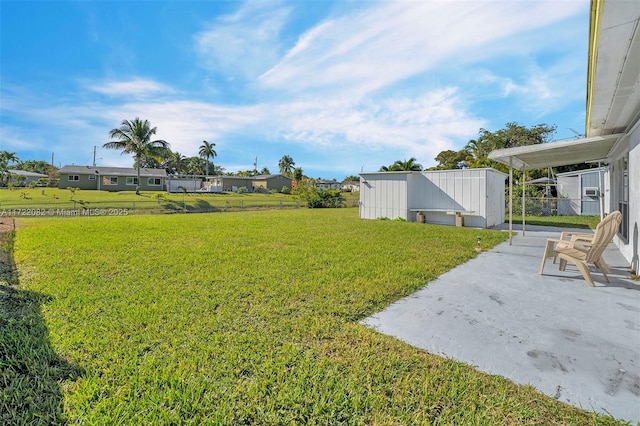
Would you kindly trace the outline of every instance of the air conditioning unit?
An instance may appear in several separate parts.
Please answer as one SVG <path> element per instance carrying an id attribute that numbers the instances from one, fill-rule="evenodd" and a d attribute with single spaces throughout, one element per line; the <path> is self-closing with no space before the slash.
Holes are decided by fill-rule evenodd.
<path id="1" fill-rule="evenodd" d="M 584 187 L 583 190 L 583 195 L 589 197 L 594 197 L 598 196 L 599 192 L 599 191 L 598 187 Z"/>

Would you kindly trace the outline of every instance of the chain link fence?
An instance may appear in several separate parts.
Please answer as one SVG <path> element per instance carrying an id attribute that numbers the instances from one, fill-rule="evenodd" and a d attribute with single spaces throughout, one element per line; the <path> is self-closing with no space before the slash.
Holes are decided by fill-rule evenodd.
<path id="1" fill-rule="evenodd" d="M 569 216 L 592 215 L 600 215 L 600 207 L 598 199 L 581 199 L 561 198 L 531 197 L 525 197 L 525 211 L 527 216 Z M 513 215 L 522 215 L 522 197 L 513 197 Z"/>
<path id="2" fill-rule="evenodd" d="M 287 209 L 306 207 L 306 203 L 293 200 L 289 201 L 281 200 L 205 200 L 201 199 L 191 200 L 186 197 L 183 201 L 168 200 L 111 201 L 107 202 L 69 201 L 42 203 L 30 205 L 23 203 L 12 203 L 4 202 L 0 203 L 0 217 L 63 217 L 86 216 L 123 216 L 137 214 L 201 213 L 212 212 L 229 212 L 250 210 Z"/>

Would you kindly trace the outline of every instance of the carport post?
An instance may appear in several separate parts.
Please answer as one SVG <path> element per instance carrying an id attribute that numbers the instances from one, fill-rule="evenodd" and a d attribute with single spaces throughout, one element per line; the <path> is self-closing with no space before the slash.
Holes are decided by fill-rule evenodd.
<path id="1" fill-rule="evenodd" d="M 512 213 L 513 193 L 513 174 L 512 163 L 512 159 L 510 156 L 509 161 L 509 244 L 512 245 Z"/>
<path id="2" fill-rule="evenodd" d="M 599 201 L 600 213 L 600 220 L 604 220 L 604 204 L 603 183 L 603 179 L 602 172 L 601 163 L 599 160 L 598 165 L 599 189 L 598 190 Z"/>
<path id="3" fill-rule="evenodd" d="M 521 176 L 522 182 L 522 235 L 525 236 L 525 177 L 526 179 L 525 172 L 526 174 L 524 167 L 523 167 Z"/>

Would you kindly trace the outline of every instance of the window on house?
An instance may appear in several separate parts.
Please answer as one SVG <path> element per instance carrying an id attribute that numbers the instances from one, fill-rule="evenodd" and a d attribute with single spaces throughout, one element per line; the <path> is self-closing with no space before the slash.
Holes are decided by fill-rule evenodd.
<path id="1" fill-rule="evenodd" d="M 96 180 L 96 175 L 89 175 L 88 178 L 90 180 Z"/>
<path id="2" fill-rule="evenodd" d="M 79 181 L 79 175 L 69 175 L 68 178 L 69 181 Z"/>
<path id="3" fill-rule="evenodd" d="M 138 185 L 138 181 L 137 177 L 127 177 L 126 180 L 126 185 L 132 186 L 134 185 Z"/>
<path id="4" fill-rule="evenodd" d="M 618 209 L 622 215 L 622 222 L 619 229 L 618 234 L 625 242 L 629 242 L 629 167 L 628 154 L 619 161 L 619 169 L 620 173 L 619 178 L 619 191 Z"/>
<path id="5" fill-rule="evenodd" d="M 118 183 L 118 177 L 103 177 L 103 185 L 117 185 Z"/>
<path id="6" fill-rule="evenodd" d="M 148 178 L 148 185 L 151 186 L 160 186 L 161 184 L 161 178 Z"/>

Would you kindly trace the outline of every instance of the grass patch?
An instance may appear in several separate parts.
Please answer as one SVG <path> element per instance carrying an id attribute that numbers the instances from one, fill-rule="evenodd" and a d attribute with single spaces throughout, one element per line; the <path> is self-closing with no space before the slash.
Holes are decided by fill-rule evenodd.
<path id="1" fill-rule="evenodd" d="M 48 332 L 41 311 L 41 305 L 51 299 L 41 293 L 22 289 L 16 286 L 17 278 L 12 256 L 13 241 L 15 236 L 14 231 L 0 232 L 0 423 L 7 425 L 24 424 L 60 424 L 64 422 L 61 383 L 72 381 L 81 374 L 80 368 L 57 355 L 49 341 Z"/>
<path id="2" fill-rule="evenodd" d="M 62 392 L 61 417 L 73 424 L 578 424 L 616 424 L 615 420 L 581 411 L 499 377 L 483 374 L 465 365 L 428 354 L 356 323 L 458 264 L 476 256 L 477 234 L 485 249 L 505 240 L 507 233 L 402 222 L 358 220 L 357 209 L 309 209 L 189 216 L 144 216 L 21 220 L 15 243 L 15 257 L 23 290 L 47 296 L 39 302 L 50 345 L 58 356 L 82 368 L 82 375 L 57 379 Z"/>
<path id="3" fill-rule="evenodd" d="M 600 220 L 599 216 L 528 216 L 524 218 L 527 225 L 532 225 L 549 226 L 567 228 L 595 229 Z M 513 216 L 513 223 L 520 224 L 522 223 L 521 217 Z M 505 220 L 508 224 L 508 216 Z"/>
<path id="4" fill-rule="evenodd" d="M 57 209 L 107 209 L 111 208 L 126 209 L 128 213 L 181 212 L 219 212 L 266 208 L 269 209 L 306 207 L 306 202 L 293 195 L 277 193 L 271 194 L 249 193 L 240 194 L 234 193 L 167 193 L 163 191 L 141 191 L 141 195 L 136 195 L 134 191 L 125 191 L 115 192 L 92 190 L 72 190 L 53 188 L 35 188 L 12 190 L 0 187 L 0 216 L 63 216 Z M 347 206 L 357 206 L 359 199 L 359 193 L 343 193 Z M 116 212 L 106 211 L 96 215 L 123 215 Z M 16 209 L 30 209 L 25 212 L 12 212 Z"/>

